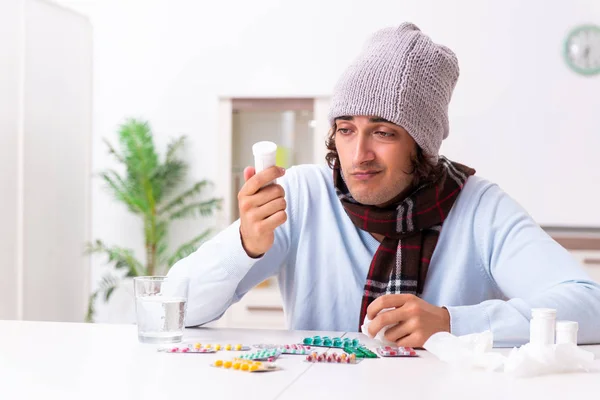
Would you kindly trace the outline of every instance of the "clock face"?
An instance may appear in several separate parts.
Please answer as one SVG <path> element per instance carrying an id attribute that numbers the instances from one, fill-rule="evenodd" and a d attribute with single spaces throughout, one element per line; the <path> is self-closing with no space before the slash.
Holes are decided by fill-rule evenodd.
<path id="1" fill-rule="evenodd" d="M 600 74 L 600 27 L 595 25 L 583 25 L 576 28 L 570 32 L 565 42 L 564 55 L 567 63 L 571 69 L 580 74 L 585 75 L 593 75 Z"/>

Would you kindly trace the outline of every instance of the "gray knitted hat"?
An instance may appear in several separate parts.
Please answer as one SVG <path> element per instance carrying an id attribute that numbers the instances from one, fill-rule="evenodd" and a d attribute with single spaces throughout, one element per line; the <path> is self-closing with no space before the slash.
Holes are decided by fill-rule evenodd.
<path id="1" fill-rule="evenodd" d="M 396 28 L 387 28 L 379 31 L 372 36 L 360 55 L 341 77 L 335 88 L 328 117 L 332 127 L 336 117 L 366 115 L 378 116 L 403 127 L 413 138 L 426 154 L 437 160 L 441 142 L 449 135 L 448 106 L 459 75 L 458 60 L 454 53 L 446 47 L 435 43 L 416 26 L 410 23 L 404 23 Z"/>

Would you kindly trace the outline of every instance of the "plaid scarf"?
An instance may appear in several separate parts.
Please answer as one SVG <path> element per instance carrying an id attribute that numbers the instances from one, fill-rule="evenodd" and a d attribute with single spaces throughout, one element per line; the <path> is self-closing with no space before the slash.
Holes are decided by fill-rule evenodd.
<path id="1" fill-rule="evenodd" d="M 442 225 L 469 176 L 474 174 L 475 170 L 460 164 L 452 162 L 444 157 L 440 157 L 441 171 L 410 193 L 403 192 L 382 208 L 358 203 L 352 197 L 344 181 L 339 167 L 334 168 L 334 184 L 339 198 L 348 216 L 357 227 L 368 232 L 385 236 L 372 259 L 364 289 L 360 313 L 359 325 L 364 319 L 369 304 L 378 297 L 384 294 L 406 293 L 420 295 L 423 290 L 429 264 L 441 230 Z"/>

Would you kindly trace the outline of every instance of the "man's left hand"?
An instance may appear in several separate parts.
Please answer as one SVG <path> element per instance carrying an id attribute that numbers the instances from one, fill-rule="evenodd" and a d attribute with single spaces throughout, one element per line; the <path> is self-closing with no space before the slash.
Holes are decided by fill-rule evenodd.
<path id="1" fill-rule="evenodd" d="M 450 316 L 446 308 L 434 306 L 412 294 L 394 294 L 380 296 L 370 304 L 367 310 L 367 316 L 372 321 L 367 328 L 372 338 L 385 326 L 392 325 L 384 335 L 387 340 L 394 342 L 399 346 L 414 347 L 422 347 L 429 337 L 438 332 L 450 332 Z M 392 310 L 386 311 L 378 315 L 380 311 L 387 308 L 395 308 Z"/>

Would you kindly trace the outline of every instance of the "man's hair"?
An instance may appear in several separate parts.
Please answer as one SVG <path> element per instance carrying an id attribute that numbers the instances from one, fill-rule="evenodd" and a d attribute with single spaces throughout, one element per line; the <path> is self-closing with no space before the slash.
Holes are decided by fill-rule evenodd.
<path id="1" fill-rule="evenodd" d="M 416 151 L 413 157 L 411 159 L 412 171 L 406 173 L 413 174 L 413 186 L 419 186 L 427 181 L 432 180 L 436 177 L 441 170 L 441 163 L 436 163 L 432 161 L 432 158 L 426 155 L 420 146 L 416 145 Z M 334 124 L 329 132 L 325 143 L 328 151 L 325 158 L 330 168 L 339 168 L 339 159 L 335 143 L 335 136 L 337 129 L 337 124 Z"/>

